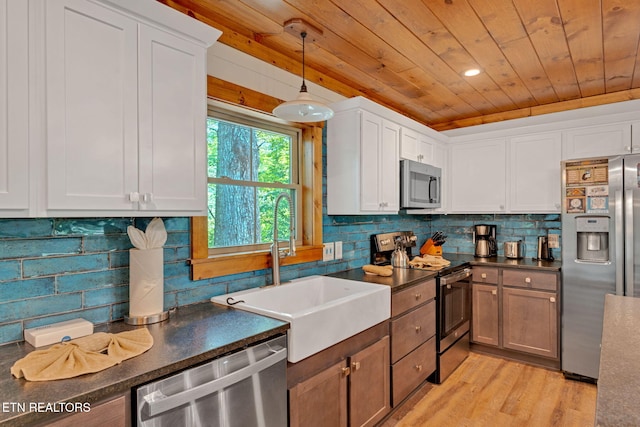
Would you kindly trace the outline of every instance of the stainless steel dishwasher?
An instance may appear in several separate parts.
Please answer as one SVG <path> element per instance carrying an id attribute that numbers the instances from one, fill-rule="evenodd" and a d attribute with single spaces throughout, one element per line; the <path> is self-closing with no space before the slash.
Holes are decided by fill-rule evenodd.
<path id="1" fill-rule="evenodd" d="M 174 426 L 267 427 L 281 427 L 287 425 L 286 349 L 286 335 L 271 340 L 222 357 L 155 382 L 138 387 L 136 391 L 137 426 Z"/>

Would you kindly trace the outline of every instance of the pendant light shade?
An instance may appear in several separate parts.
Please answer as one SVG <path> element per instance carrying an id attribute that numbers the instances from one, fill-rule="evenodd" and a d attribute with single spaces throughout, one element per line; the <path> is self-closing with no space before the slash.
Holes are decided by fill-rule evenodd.
<path id="1" fill-rule="evenodd" d="M 318 101 L 314 101 L 308 93 L 305 81 L 305 40 L 307 33 L 303 30 L 300 35 L 302 39 L 302 84 L 299 94 L 295 100 L 285 102 L 274 108 L 273 113 L 275 116 L 284 120 L 295 122 L 315 122 L 324 121 L 333 117 L 334 113 L 329 107 Z"/>

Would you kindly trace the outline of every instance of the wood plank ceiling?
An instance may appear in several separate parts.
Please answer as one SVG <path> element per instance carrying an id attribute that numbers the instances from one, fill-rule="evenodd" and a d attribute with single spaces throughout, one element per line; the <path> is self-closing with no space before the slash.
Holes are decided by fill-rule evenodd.
<path id="1" fill-rule="evenodd" d="M 306 45 L 306 79 L 348 97 L 362 95 L 436 129 L 441 130 L 580 107 L 640 98 L 640 57 L 638 53 L 640 34 L 640 1 L 635 0 L 178 0 L 157 0 L 223 31 L 220 42 L 296 74 L 301 75 L 301 38 L 283 30 L 283 24 L 293 18 L 300 18 L 323 31 L 322 35 Z M 465 77 L 462 72 L 475 66 L 483 71 L 476 77 Z"/>

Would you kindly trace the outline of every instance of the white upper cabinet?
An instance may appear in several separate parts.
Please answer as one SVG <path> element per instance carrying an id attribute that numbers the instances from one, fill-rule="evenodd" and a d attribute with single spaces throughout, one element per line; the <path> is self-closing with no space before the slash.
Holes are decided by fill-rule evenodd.
<path id="1" fill-rule="evenodd" d="M 138 207 L 129 200 L 129 194 L 138 191 L 138 118 L 137 100 L 138 84 L 137 50 L 138 24 L 130 18 L 85 0 L 67 0 L 48 3 L 46 9 L 46 73 L 47 107 L 46 141 L 47 149 L 47 210 L 132 210 Z"/>
<path id="2" fill-rule="evenodd" d="M 328 121 L 327 128 L 327 210 L 329 215 L 375 214 L 390 214 L 397 213 L 399 209 L 399 148 L 400 126 L 373 113 L 360 109 L 338 111 L 333 118 Z"/>
<path id="3" fill-rule="evenodd" d="M 509 171 L 509 198 L 508 208 L 511 213 L 560 213 L 560 186 L 561 136 L 559 132 L 552 133 L 529 135 L 510 138 L 509 143 L 510 154 Z"/>
<path id="4" fill-rule="evenodd" d="M 400 158 L 416 161 L 432 165 L 433 163 L 435 141 L 427 136 L 406 127 L 401 127 L 400 136 Z"/>
<path id="5" fill-rule="evenodd" d="M 28 116 L 28 3 L 23 0 L 0 0 L 0 194 L 0 216 L 24 216 L 28 214 L 30 194 L 29 164 Z"/>
<path id="6" fill-rule="evenodd" d="M 206 51 L 200 47 L 165 32 L 146 26 L 140 26 L 139 77 L 139 166 L 139 192 L 141 196 L 141 209 L 163 211 L 175 210 L 184 211 L 206 211 L 207 201 L 207 176 L 206 121 L 207 117 L 205 63 Z"/>
<path id="7" fill-rule="evenodd" d="M 562 159 L 565 160 L 628 154 L 632 152 L 631 123 L 620 123 L 618 124 L 613 124 L 594 126 L 584 126 L 579 128 L 566 130 L 562 134 Z"/>
<path id="8" fill-rule="evenodd" d="M 109 211 L 135 215 L 164 214 L 205 214 L 207 201 L 206 177 L 206 49 L 202 46 L 140 22 L 115 10 L 84 0 L 63 0 L 46 4 L 47 178 L 47 211 L 61 211 L 68 215 Z"/>
<path id="9" fill-rule="evenodd" d="M 455 213 L 497 213 L 506 211 L 506 158 L 506 138 L 501 138 L 474 142 L 456 143 L 451 146 L 450 155 L 450 170 L 448 195 L 451 201 L 450 212 Z"/>

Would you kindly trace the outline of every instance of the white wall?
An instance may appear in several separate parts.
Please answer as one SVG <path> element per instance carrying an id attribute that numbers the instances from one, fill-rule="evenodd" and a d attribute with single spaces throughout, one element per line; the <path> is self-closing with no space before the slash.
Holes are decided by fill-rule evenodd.
<path id="1" fill-rule="evenodd" d="M 213 45 L 208 49 L 207 74 L 283 100 L 292 100 L 296 98 L 302 82 L 302 76 L 293 74 L 218 42 Z M 314 100 L 330 104 L 347 98 L 311 82 L 306 81 L 308 92 Z"/>

